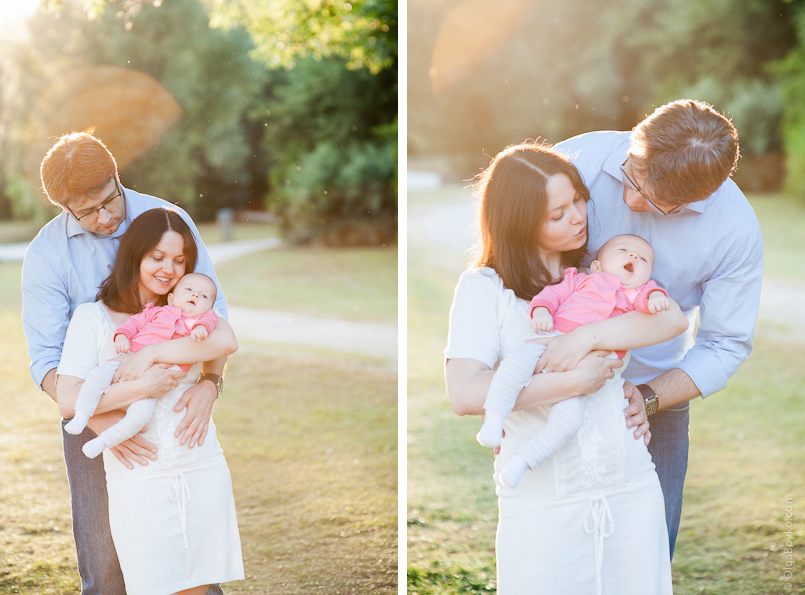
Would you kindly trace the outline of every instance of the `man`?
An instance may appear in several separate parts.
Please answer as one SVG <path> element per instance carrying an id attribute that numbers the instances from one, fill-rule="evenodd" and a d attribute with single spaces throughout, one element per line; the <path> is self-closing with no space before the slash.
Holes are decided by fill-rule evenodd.
<path id="1" fill-rule="evenodd" d="M 611 236 L 629 233 L 644 237 L 654 248 L 656 259 L 652 278 L 665 288 L 690 320 L 689 330 L 671 341 L 632 351 L 631 360 L 624 374 L 626 397 L 640 406 L 633 419 L 638 424 L 644 421 L 643 403 L 650 422 L 650 451 L 658 473 L 665 500 L 671 557 L 678 531 L 688 454 L 689 400 L 700 395 L 705 398 L 725 388 L 729 379 L 749 356 L 758 313 L 763 261 L 762 241 L 759 223 L 747 200 L 729 176 L 734 171 L 739 154 L 737 133 L 731 123 L 707 104 L 691 100 L 679 100 L 662 106 L 630 132 L 590 132 L 559 143 L 555 148 L 569 156 L 580 172 L 591 194 L 588 217 L 588 253 L 594 255 Z M 694 341 L 693 334 L 697 311 L 701 322 Z"/>
<path id="2" fill-rule="evenodd" d="M 25 252 L 22 275 L 23 299 L 23 324 L 31 362 L 31 375 L 37 385 L 56 402 L 56 372 L 68 324 L 78 305 L 94 301 L 100 285 L 111 270 L 121 238 L 136 217 L 147 210 L 168 207 L 178 212 L 191 228 L 198 247 L 196 270 L 212 278 L 219 288 L 215 306 L 223 317 L 227 317 L 227 304 L 214 273 L 210 258 L 194 224 L 187 213 L 163 200 L 129 190 L 120 185 L 115 159 L 101 141 L 87 133 L 74 133 L 60 137 L 41 163 L 41 183 L 51 202 L 62 209 L 62 213 L 45 225 Z M 88 459 L 81 451 L 84 444 L 123 417 L 123 411 L 113 411 L 92 417 L 88 428 L 77 437 L 63 432 L 64 453 L 71 493 L 73 525 L 83 595 L 121 595 L 125 589 L 109 527 L 105 475 L 102 457 Z M 225 358 L 204 364 L 200 382 L 186 391 L 176 408 L 188 407 L 178 430 L 189 447 L 203 443 L 214 403 L 220 393 Z M 138 436 L 112 449 L 117 459 L 131 469 L 134 463 L 145 465 L 156 456 L 156 447 Z M 170 385 L 176 372 L 164 370 L 164 382 Z M 208 589 L 208 595 L 223 593 L 217 584 Z"/>

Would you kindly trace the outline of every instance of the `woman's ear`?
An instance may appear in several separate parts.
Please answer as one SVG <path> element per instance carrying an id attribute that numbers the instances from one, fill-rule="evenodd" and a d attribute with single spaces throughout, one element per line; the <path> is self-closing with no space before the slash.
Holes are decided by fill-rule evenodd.
<path id="1" fill-rule="evenodd" d="M 599 272 L 601 272 L 601 268 L 600 263 L 598 260 L 593 260 L 590 266 L 590 270 L 594 273 Z M 170 299 L 170 294 L 169 296 L 169 301 Z"/>

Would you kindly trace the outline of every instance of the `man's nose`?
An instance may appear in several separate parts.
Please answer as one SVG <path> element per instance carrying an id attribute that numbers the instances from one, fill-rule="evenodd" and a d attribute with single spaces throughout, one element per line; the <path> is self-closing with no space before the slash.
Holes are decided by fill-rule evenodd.
<path id="1" fill-rule="evenodd" d="M 104 225 L 111 221 L 111 214 L 105 208 L 101 208 L 98 213 L 98 222 L 102 225 Z"/>

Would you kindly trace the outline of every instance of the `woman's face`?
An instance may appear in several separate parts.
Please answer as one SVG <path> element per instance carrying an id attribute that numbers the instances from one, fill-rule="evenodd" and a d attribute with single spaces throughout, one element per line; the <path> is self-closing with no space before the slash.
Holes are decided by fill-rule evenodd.
<path id="1" fill-rule="evenodd" d="M 584 245 L 587 238 L 587 208 L 586 201 L 575 189 L 570 178 L 565 173 L 558 173 L 551 176 L 548 181 L 547 190 L 548 201 L 545 220 L 537 235 L 537 242 L 542 255 L 547 256 L 580 248 Z"/>
<path id="2" fill-rule="evenodd" d="M 161 296 L 165 296 L 185 273 L 186 261 L 184 250 L 184 239 L 180 234 L 174 231 L 166 231 L 158 244 L 153 250 L 144 256 L 140 266 L 139 291 L 143 303 L 156 303 Z"/>

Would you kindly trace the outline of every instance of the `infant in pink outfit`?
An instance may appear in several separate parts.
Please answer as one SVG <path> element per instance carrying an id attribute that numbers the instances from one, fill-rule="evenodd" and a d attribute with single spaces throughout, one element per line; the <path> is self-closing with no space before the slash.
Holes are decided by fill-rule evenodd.
<path id="1" fill-rule="evenodd" d="M 559 283 L 547 286 L 532 300 L 530 305 L 532 330 L 536 333 L 542 332 L 567 333 L 582 325 L 610 318 L 634 310 L 655 315 L 670 308 L 670 302 L 666 292 L 650 279 L 655 257 L 652 247 L 641 237 L 626 234 L 613 237 L 602 246 L 591 266 L 592 274 L 586 275 L 571 267 L 565 270 Z M 484 405 L 485 419 L 476 439 L 484 446 L 500 446 L 504 421 L 511 412 L 521 390 L 530 381 L 544 345 L 526 342 L 506 358 L 496 370 Z M 500 472 L 500 481 L 507 487 L 516 487 L 526 470 L 535 468 L 560 450 L 580 428 L 583 418 L 583 396 L 562 400 L 553 406 L 546 425 L 539 434 L 517 452 L 513 458 Z M 626 352 L 617 352 L 617 357 L 623 358 Z"/>
<path id="2" fill-rule="evenodd" d="M 198 341 L 206 339 L 217 325 L 218 317 L 212 309 L 216 298 L 217 289 L 213 280 L 201 273 L 189 273 L 182 277 L 168 296 L 168 306 L 147 304 L 142 312 L 132 316 L 115 331 L 114 343 L 116 352 L 120 354 L 135 352 L 149 345 L 190 335 Z M 154 411 L 156 399 L 146 398 L 137 401 L 128 407 L 124 418 L 85 444 L 82 450 L 90 458 L 96 457 L 106 448 L 110 448 L 134 436 L 146 426 Z M 76 402 L 74 418 L 64 426 L 65 431 L 72 434 L 80 434 L 96 410 L 102 396 L 110 387 L 115 372 L 121 364 L 117 361 L 111 360 L 98 366 L 88 375 L 81 388 Z M 187 373 L 191 366 L 185 364 L 177 366 Z"/>

